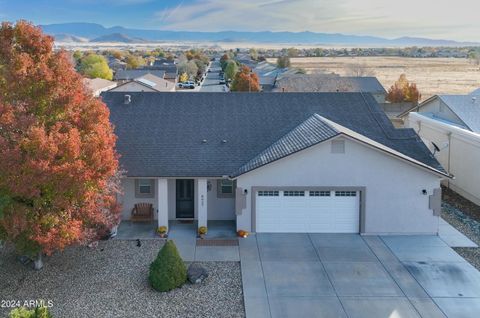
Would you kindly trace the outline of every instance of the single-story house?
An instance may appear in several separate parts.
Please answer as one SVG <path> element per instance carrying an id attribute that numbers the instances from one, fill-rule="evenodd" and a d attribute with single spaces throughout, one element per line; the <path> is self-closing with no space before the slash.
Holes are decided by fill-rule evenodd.
<path id="1" fill-rule="evenodd" d="M 127 63 L 120 60 L 111 56 L 108 59 L 108 64 L 111 69 L 115 72 L 116 72 L 119 70 L 123 70 L 127 69 Z"/>
<path id="2" fill-rule="evenodd" d="M 101 93 L 112 89 L 116 87 L 117 83 L 116 82 L 100 78 L 88 79 L 90 78 L 84 78 L 84 85 L 92 92 L 93 96 L 98 97 Z"/>
<path id="3" fill-rule="evenodd" d="M 258 76 L 261 89 L 265 92 L 270 92 L 275 86 L 276 81 L 282 76 L 290 74 L 294 74 L 298 73 L 298 69 L 286 68 L 278 68 L 277 65 L 263 61 L 255 65 L 255 67 L 251 71 Z"/>
<path id="4" fill-rule="evenodd" d="M 236 220 L 236 229 L 257 232 L 298 232 L 384 234 L 434 234 L 438 232 L 441 199 L 440 181 L 450 177 L 412 129 L 395 129 L 371 95 L 359 93 L 289 93 L 281 94 L 249 93 L 201 93 L 190 94 L 105 92 L 102 97 L 110 110 L 110 117 L 118 137 L 117 144 L 121 165 L 127 171 L 123 182 L 124 194 L 117 199 L 123 206 L 123 218 L 128 220 L 135 203 L 149 203 L 153 205 L 158 225 L 168 226 L 169 220 L 198 220 L 198 226 L 208 226 L 209 220 Z"/>
<path id="5" fill-rule="evenodd" d="M 165 73 L 164 77 L 163 78 L 174 83 L 176 83 L 178 76 L 178 67 L 176 63 L 172 60 L 167 60 L 169 59 L 161 58 L 163 59 L 159 59 L 155 60 L 153 64 L 148 66 L 144 66 L 143 69 L 164 71 Z"/>
<path id="6" fill-rule="evenodd" d="M 480 189 L 479 185 L 480 171 L 478 167 L 480 160 L 480 96 L 470 95 L 437 95 L 426 100 L 406 114 L 401 115 L 405 118 L 405 126 L 416 130 L 424 142 L 431 150 L 447 172 L 455 176 L 455 179 L 446 181 L 446 185 L 461 195 L 475 203 L 480 205 Z"/>
<path id="7" fill-rule="evenodd" d="M 125 82 L 130 81 L 135 79 L 146 75 L 147 74 L 151 74 L 157 77 L 161 78 L 165 78 L 165 71 L 161 70 L 139 69 L 132 69 L 128 70 L 119 70 L 115 73 L 114 77 L 115 81 L 122 83 Z"/>
<path id="8" fill-rule="evenodd" d="M 117 92 L 175 92 L 175 84 L 170 81 L 164 79 L 148 73 L 142 76 L 132 80 L 126 82 L 110 90 L 112 91 Z"/>
<path id="9" fill-rule="evenodd" d="M 385 98 L 387 93 L 385 89 L 381 84 L 376 77 L 346 77 L 328 74 L 291 74 L 287 75 L 284 75 L 278 78 L 272 91 L 275 92 L 356 92 L 371 93 L 378 103 L 385 103 Z"/>

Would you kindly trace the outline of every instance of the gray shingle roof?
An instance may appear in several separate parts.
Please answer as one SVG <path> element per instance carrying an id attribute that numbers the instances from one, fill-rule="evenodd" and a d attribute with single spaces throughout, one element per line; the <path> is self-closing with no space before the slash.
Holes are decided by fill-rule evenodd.
<path id="1" fill-rule="evenodd" d="M 468 129 L 474 132 L 480 132 L 480 96 L 476 97 L 471 95 L 439 95 L 438 97 L 464 122 Z"/>
<path id="2" fill-rule="evenodd" d="M 324 121 L 322 119 L 318 114 L 314 114 L 277 141 L 241 167 L 232 175 L 236 176 L 239 175 L 299 151 L 302 150 L 338 135 L 340 131 L 338 131 Z"/>
<path id="3" fill-rule="evenodd" d="M 334 76 L 327 74 L 298 74 L 283 76 L 277 80 L 274 91 L 280 91 L 284 90 L 288 92 L 365 92 L 375 94 L 386 94 L 386 91 L 376 77 L 346 77 Z"/>
<path id="4" fill-rule="evenodd" d="M 122 80 L 132 80 L 138 78 L 147 74 L 151 74 L 158 77 L 163 78 L 165 77 L 165 72 L 164 70 L 160 70 L 138 69 L 133 69 L 131 70 L 118 70 L 115 74 L 115 80 L 119 81 Z"/>
<path id="5" fill-rule="evenodd" d="M 115 126 L 115 132 L 118 136 L 117 149 L 121 156 L 120 161 L 128 176 L 142 177 L 212 177 L 230 175 L 299 126 L 299 130 L 310 122 L 308 120 L 312 115 L 317 114 L 434 168 L 443 171 L 440 165 L 412 129 L 395 129 L 384 113 L 370 94 L 352 93 L 203 93 L 180 94 L 164 93 L 131 93 L 131 104 L 124 104 L 124 92 L 106 92 L 101 96 L 110 109 L 112 122 Z"/>
<path id="6" fill-rule="evenodd" d="M 480 95 L 480 88 L 479 88 L 475 90 L 470 93 L 470 95 L 475 95 L 476 96 Z"/>

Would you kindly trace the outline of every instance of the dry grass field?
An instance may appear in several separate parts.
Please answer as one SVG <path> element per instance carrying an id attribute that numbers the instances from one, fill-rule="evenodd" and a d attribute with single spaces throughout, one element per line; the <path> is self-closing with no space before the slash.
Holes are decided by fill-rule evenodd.
<path id="1" fill-rule="evenodd" d="M 335 73 L 345 76 L 353 75 L 351 69 L 351 65 L 364 65 L 369 74 L 377 77 L 384 87 L 387 89 L 397 80 L 401 73 L 405 73 L 410 81 L 415 82 L 422 94 L 422 100 L 436 94 L 467 94 L 480 87 L 480 66 L 471 64 L 467 59 L 445 58 L 413 58 L 391 57 L 328 57 L 312 58 L 308 58 L 291 58 L 292 66 L 305 69 L 309 73 L 313 73 L 317 72 L 324 73 Z M 275 59 L 269 59 L 270 62 L 275 62 Z"/>

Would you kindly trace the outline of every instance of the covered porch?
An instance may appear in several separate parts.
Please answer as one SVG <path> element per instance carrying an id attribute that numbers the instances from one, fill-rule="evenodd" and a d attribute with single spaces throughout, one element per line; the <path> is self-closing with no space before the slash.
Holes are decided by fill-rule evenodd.
<path id="1" fill-rule="evenodd" d="M 132 222 L 128 220 L 123 220 L 118 227 L 117 234 L 115 239 L 126 240 L 134 240 L 161 239 L 156 232 L 158 225 L 158 221 L 144 222 Z M 207 222 L 208 232 L 206 236 L 207 239 L 229 239 L 236 238 L 236 222 L 233 220 L 212 220 Z M 171 220 L 169 223 L 169 238 L 196 238 L 196 232 L 198 227 L 198 223 L 196 220 L 188 221 Z"/>
<path id="2" fill-rule="evenodd" d="M 118 228 L 117 237 L 125 239 L 146 239 L 159 237 L 154 231 L 161 226 L 168 227 L 168 232 L 184 230 L 192 232 L 196 235 L 200 227 L 207 227 L 208 231 L 207 238 L 228 237 L 234 237 L 236 232 L 235 193 L 235 182 L 227 179 L 201 178 L 126 178 L 121 181 L 125 193 L 118 199 L 122 206 L 122 221 Z M 150 211 L 147 218 L 143 218 L 141 222 L 133 222 L 139 206 Z"/>

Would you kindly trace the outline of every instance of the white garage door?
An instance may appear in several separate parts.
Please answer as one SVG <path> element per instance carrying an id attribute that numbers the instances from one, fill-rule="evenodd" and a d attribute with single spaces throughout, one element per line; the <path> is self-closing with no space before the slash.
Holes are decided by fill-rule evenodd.
<path id="1" fill-rule="evenodd" d="M 304 232 L 313 233 L 359 233 L 359 192 L 353 191 L 258 191 L 256 194 L 256 232 L 267 232 L 300 233 Z"/>

